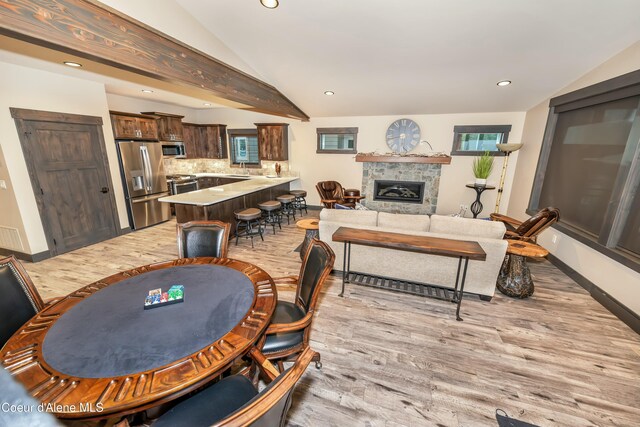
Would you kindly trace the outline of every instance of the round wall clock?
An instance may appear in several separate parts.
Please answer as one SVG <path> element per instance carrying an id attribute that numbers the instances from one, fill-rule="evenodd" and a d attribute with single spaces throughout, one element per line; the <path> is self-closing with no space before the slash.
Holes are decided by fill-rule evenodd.
<path id="1" fill-rule="evenodd" d="M 412 120 L 402 118 L 404 119 L 398 119 L 389 126 L 386 132 L 386 141 L 388 146 L 396 153 L 404 153 L 409 151 L 416 147 L 420 140 L 420 128 L 417 123 Z"/>

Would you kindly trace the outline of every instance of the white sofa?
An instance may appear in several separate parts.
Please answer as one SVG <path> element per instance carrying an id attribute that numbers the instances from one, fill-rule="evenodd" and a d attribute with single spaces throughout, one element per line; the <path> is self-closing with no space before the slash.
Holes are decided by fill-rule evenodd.
<path id="1" fill-rule="evenodd" d="M 427 236 L 478 242 L 487 254 L 486 261 L 469 261 L 464 291 L 480 295 L 483 299 L 488 300 L 494 295 L 497 277 L 507 249 L 507 242 L 502 239 L 506 227 L 500 222 L 436 215 L 429 216 L 425 215 L 393 214 L 368 210 L 347 210 L 323 209 L 320 214 L 319 238 L 331 246 L 336 255 L 335 270 L 342 270 L 344 243 L 332 242 L 332 235 L 341 226 L 361 229 L 385 231 L 421 236 Z M 372 247 L 353 244 L 351 248 L 351 271 L 404 280 L 454 288 L 458 262 L 458 258 Z"/>

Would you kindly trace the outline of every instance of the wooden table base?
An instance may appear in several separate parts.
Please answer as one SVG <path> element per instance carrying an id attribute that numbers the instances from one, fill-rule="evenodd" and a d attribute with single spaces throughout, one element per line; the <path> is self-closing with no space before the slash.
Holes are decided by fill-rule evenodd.
<path id="1" fill-rule="evenodd" d="M 497 288 L 504 294 L 511 297 L 526 298 L 534 294 L 534 285 L 526 259 L 526 257 L 512 254 L 508 254 L 505 259 L 501 268 L 497 282 Z"/>

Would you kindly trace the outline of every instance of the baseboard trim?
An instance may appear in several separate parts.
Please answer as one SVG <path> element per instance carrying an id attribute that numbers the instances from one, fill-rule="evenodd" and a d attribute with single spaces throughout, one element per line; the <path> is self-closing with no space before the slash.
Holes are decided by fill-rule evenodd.
<path id="1" fill-rule="evenodd" d="M 582 287 L 589 292 L 592 297 L 604 307 L 617 317 L 634 331 L 640 335 L 640 316 L 632 311 L 613 297 L 552 254 L 548 254 L 547 258 L 551 263 L 572 279 Z"/>
<path id="2" fill-rule="evenodd" d="M 17 259 L 25 261 L 34 262 L 38 262 L 52 257 L 50 251 L 46 251 L 35 254 L 28 254 L 7 249 L 3 248 L 0 248 L 0 256 L 7 256 L 14 255 Z"/>
<path id="3" fill-rule="evenodd" d="M 127 227 L 119 229 L 119 236 L 127 234 L 132 232 L 132 231 L 130 227 Z"/>

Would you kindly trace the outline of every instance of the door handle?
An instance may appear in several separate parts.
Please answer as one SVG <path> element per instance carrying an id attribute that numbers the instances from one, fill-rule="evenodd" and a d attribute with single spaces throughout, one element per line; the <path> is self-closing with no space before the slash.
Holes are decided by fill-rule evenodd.
<path id="1" fill-rule="evenodd" d="M 106 194 L 107 193 L 109 192 L 109 188 L 107 187 L 102 187 L 101 192 L 102 193 Z"/>

